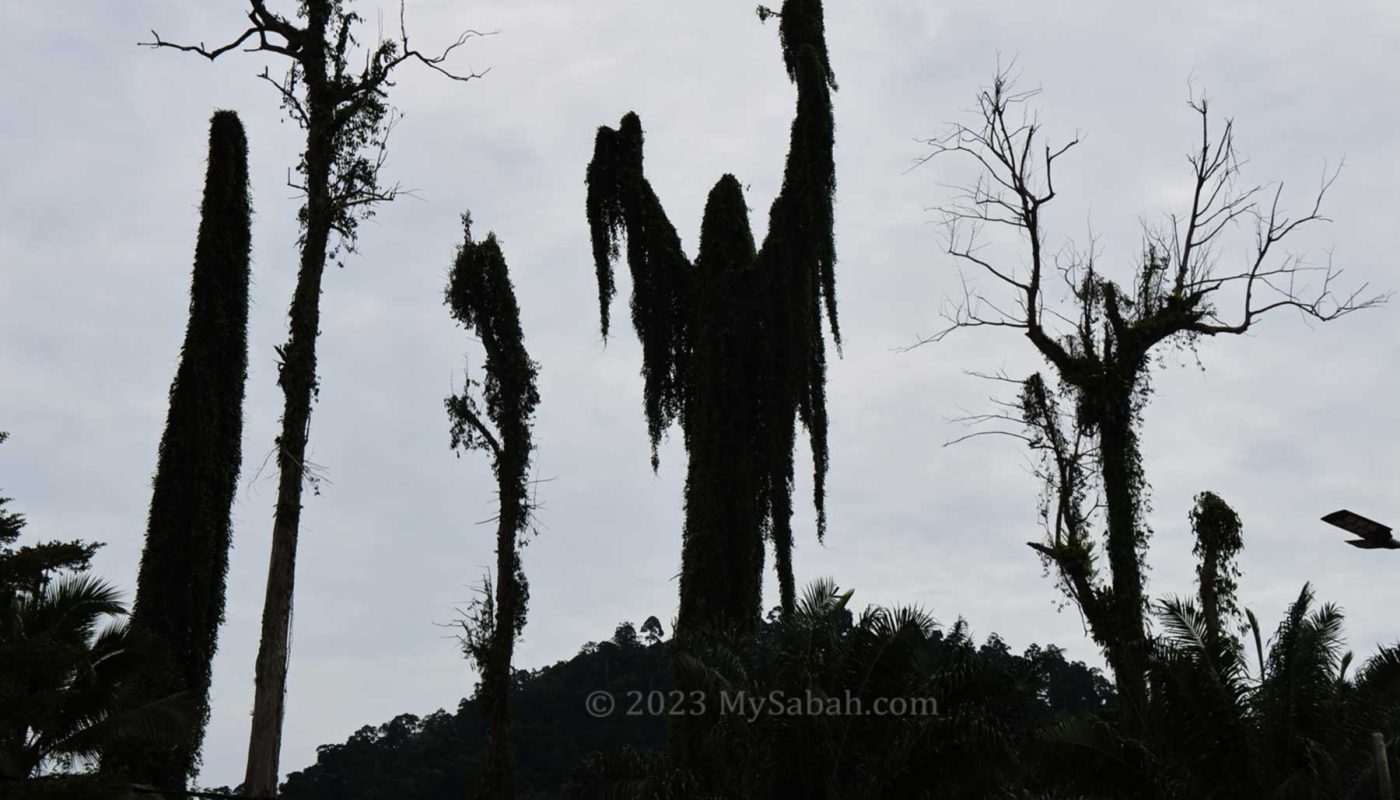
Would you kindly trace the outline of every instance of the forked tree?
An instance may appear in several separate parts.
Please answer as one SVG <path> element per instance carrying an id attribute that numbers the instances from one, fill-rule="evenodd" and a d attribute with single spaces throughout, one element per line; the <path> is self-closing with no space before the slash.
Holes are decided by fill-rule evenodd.
<path id="1" fill-rule="evenodd" d="M 480 75 L 452 73 L 443 65 L 450 54 L 478 32 L 467 30 L 438 55 L 428 55 L 410 46 L 401 9 L 399 38 L 382 40 L 361 54 L 355 33 L 363 18 L 346 8 L 345 0 L 302 0 L 293 17 L 271 11 L 264 0 L 249 0 L 248 27 L 228 43 L 215 48 L 167 42 L 154 33 L 149 46 L 191 52 L 212 60 L 246 45 L 245 51 L 274 54 L 290 61 L 284 80 L 275 80 L 265 68 L 260 77 L 275 87 L 287 113 L 305 131 L 305 146 L 297 166 L 304 202 L 300 211 L 299 270 L 289 313 L 289 333 L 287 343 L 279 348 L 278 382 L 284 393 L 284 407 L 276 450 L 279 481 L 260 645 L 256 664 L 255 695 L 245 787 L 248 794 L 271 796 L 276 792 L 289 651 L 295 560 L 304 486 L 311 475 L 305 458 L 312 404 L 317 394 L 316 355 L 323 273 L 328 260 L 354 250 L 358 222 L 373 213 L 375 205 L 395 198 L 398 187 L 381 185 L 380 176 L 394 115 L 386 97 L 396 69 L 408 61 L 418 62 L 453 79 L 466 82 Z"/>
<path id="2" fill-rule="evenodd" d="M 1057 573 L 1062 589 L 1078 607 L 1116 676 L 1123 722 L 1136 728 L 1144 708 L 1149 650 L 1143 565 L 1150 532 L 1145 520 L 1148 486 L 1140 461 L 1139 432 L 1153 356 L 1173 346 L 1191 346 L 1202 337 L 1246 333 L 1269 313 L 1290 309 L 1324 322 L 1383 301 L 1364 290 L 1335 295 L 1336 268 L 1280 253 L 1280 243 L 1301 228 L 1323 220 L 1321 204 L 1337 173 L 1326 174 L 1306 213 L 1290 217 L 1281 206 L 1282 187 L 1241 186 L 1231 121 L 1215 128 L 1205 99 L 1191 101 L 1201 134 L 1190 156 L 1190 209 L 1145 230 L 1143 253 L 1129 284 L 1123 286 L 1099 272 L 1092 252 L 1050 248 L 1043 222 L 1046 206 L 1056 197 L 1055 170 L 1079 140 L 1054 146 L 1043 143 L 1039 121 L 1026 105 L 1036 92 L 1017 90 L 1003 72 L 978 97 L 975 125 L 954 125 L 946 135 L 929 140 L 929 158 L 957 155 L 970 158 L 981 176 L 944 209 L 950 255 L 979 272 L 1003 294 L 986 293 L 965 279 L 965 293 L 947 313 L 949 325 L 922 344 L 962 328 L 995 327 L 1020 331 L 1053 369 L 1054 382 L 1035 374 L 1021 384 L 1019 402 L 975 420 L 1002 420 L 1024 425 L 1024 437 L 1044 458 L 1046 541 L 1029 543 Z M 994 258 L 977 240 L 978 231 L 987 226 L 1015 231 L 1024 247 L 1020 260 Z M 1255 233 L 1237 270 L 1222 267 L 1229 231 L 1252 222 Z M 1068 286 L 1069 304 L 1063 312 L 1046 299 L 1047 283 L 1058 277 Z"/>
<path id="3" fill-rule="evenodd" d="M 834 167 L 831 92 L 836 83 L 828 61 L 821 0 L 786 0 L 779 13 L 760 7 L 760 18 L 779 16 L 783 59 L 798 96 L 782 187 L 770 209 L 768 238 L 756 249 L 739 180 L 724 174 L 709 194 L 702 221 L 698 256 L 692 263 L 643 171 L 643 132 L 638 116 L 629 112 L 617 129 L 600 127 L 587 174 L 587 207 L 599 288 L 602 334 L 609 334 L 609 307 L 615 292 L 613 268 L 624 240 L 632 284 L 632 321 L 643 348 L 644 403 L 655 470 L 659 442 L 672 423 L 680 423 L 688 456 L 678 632 L 707 627 L 753 631 L 760 616 L 765 537 L 773 541 L 783 609 L 790 613 L 794 603 L 791 520 L 795 426 L 799 419 L 811 436 L 818 537 L 825 532 L 824 484 L 828 461 L 823 310 L 839 346 L 835 300 L 833 222 Z"/>
<path id="4" fill-rule="evenodd" d="M 241 464 L 242 415 L 246 374 L 251 242 L 251 225 L 246 138 L 239 117 L 232 111 L 216 111 L 210 123 L 208 162 L 190 292 L 189 317 L 179 365 L 169 393 L 169 408 L 160 446 L 131 623 L 133 630 L 150 637 L 164 657 L 137 683 L 147 702 L 175 694 L 187 694 L 195 714 L 193 734 L 174 747 L 147 743 L 117 744 L 103 752 L 103 767 L 139 783 L 166 788 L 183 788 L 196 770 L 209 709 L 208 697 L 219 626 L 223 620 L 228 553 L 231 545 L 230 515 Z"/>
<path id="5" fill-rule="evenodd" d="M 481 697 L 489 723 L 485 772 L 477 796 L 486 800 L 508 800 L 515 797 L 512 751 L 510 737 L 513 646 L 525 626 L 528 588 L 520 557 L 531 514 L 528 473 L 534 445 L 532 437 L 533 417 L 540 398 L 535 384 L 539 366 L 530 357 L 524 345 L 518 307 L 505 259 L 493 232 L 480 242 L 473 241 L 469 216 L 463 216 L 464 242 L 458 250 L 445 295 L 453 318 L 478 337 L 485 354 L 483 381 L 468 377 L 462 393 L 447 399 L 453 448 L 488 451 L 497 484 L 496 563 L 494 579 L 488 578 L 475 617 L 464 621 L 463 646 L 481 674 Z"/>

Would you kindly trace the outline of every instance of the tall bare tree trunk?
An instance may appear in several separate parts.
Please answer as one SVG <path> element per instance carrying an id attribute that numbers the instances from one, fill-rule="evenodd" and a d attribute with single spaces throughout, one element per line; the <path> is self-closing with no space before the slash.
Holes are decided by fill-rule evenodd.
<path id="1" fill-rule="evenodd" d="M 277 448 L 279 483 L 258 656 L 255 667 L 255 695 L 244 789 L 251 796 L 274 796 L 277 789 L 289 658 L 296 554 L 305 477 L 305 458 L 313 399 L 316 392 L 316 341 L 319 331 L 319 300 L 334 210 L 328 188 L 333 155 L 332 108 L 309 80 L 310 110 L 306 164 L 307 228 L 301 243 L 300 270 L 289 314 L 289 336 L 279 369 L 279 383 L 284 393 L 284 410 Z"/>

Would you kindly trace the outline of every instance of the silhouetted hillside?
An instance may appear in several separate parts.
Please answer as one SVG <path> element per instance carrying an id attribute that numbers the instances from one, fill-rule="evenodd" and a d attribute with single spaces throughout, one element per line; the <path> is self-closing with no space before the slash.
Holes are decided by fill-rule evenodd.
<path id="1" fill-rule="evenodd" d="M 513 730 L 522 799 L 557 798 L 570 773 L 591 753 L 616 753 L 625 747 L 644 752 L 662 749 L 666 740 L 666 719 L 663 715 L 626 715 L 630 692 L 669 691 L 671 687 L 670 644 L 652 635 L 643 643 L 631 624 L 623 623 L 610 641 L 586 644 L 575 657 L 536 671 L 516 673 L 517 692 Z M 315 764 L 289 776 L 280 793 L 288 800 L 458 800 L 469 793 L 484 756 L 486 723 L 477 697 L 461 701 L 455 713 L 439 710 L 422 718 L 406 713 L 380 725 L 363 727 L 343 743 L 320 746 Z M 1034 645 L 1016 656 L 995 633 L 978 650 L 978 655 L 1020 676 L 1024 718 L 1038 722 L 1101 709 L 1112 702 L 1112 689 L 1099 671 L 1065 659 L 1058 647 Z M 613 713 L 602 717 L 589 715 L 585 702 L 590 693 L 603 690 L 619 700 Z"/>

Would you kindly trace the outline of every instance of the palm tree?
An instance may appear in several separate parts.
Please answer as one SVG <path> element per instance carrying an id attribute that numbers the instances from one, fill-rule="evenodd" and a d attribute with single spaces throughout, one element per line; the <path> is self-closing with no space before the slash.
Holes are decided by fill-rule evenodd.
<path id="1" fill-rule="evenodd" d="M 0 620 L 0 779 L 20 780 L 94 759 L 105 746 L 120 741 L 142 741 L 168 745 L 187 735 L 192 717 L 184 694 L 168 696 L 143 705 L 130 703 L 133 681 L 151 666 L 153 654 L 125 624 L 126 611 L 114 586 L 87 574 L 73 574 L 53 579 L 42 592 L 20 594 Z"/>
<path id="2" fill-rule="evenodd" d="M 1392 739 L 1400 732 L 1400 646 L 1383 647 L 1349 677 L 1353 656 L 1343 648 L 1343 612 L 1332 603 L 1317 605 L 1311 585 L 1305 584 L 1265 647 L 1256 616 L 1247 610 L 1244 632 L 1250 635 L 1253 652 L 1233 633 L 1214 638 L 1208 618 L 1191 600 L 1173 599 L 1158 603 L 1155 611 L 1162 628 L 1152 658 L 1146 734 L 1131 737 L 1105 723 L 1080 722 L 1058 726 L 1048 738 L 1050 763 L 1073 764 L 1073 768 L 1046 777 L 1086 792 L 1110 792 L 1114 797 L 1193 798 L 1357 798 L 1374 779 L 1368 739 L 1375 730 Z"/>
<path id="3" fill-rule="evenodd" d="M 676 676 L 702 691 L 709 723 L 685 760 L 632 753 L 590 759 L 577 771 L 568 797 L 788 799 L 990 797 L 1013 777 L 1018 764 L 1015 751 L 1025 736 L 1019 726 L 1035 696 L 1032 678 L 979 655 L 962 620 L 945 630 L 920 608 L 870 608 L 856 616 L 848 608 L 851 595 L 825 579 L 810 585 L 787 618 L 765 627 L 758 638 L 698 634 L 689 647 L 676 652 Z M 885 714 L 883 700 L 933 698 L 938 705 Z M 740 696 L 765 703 L 761 712 L 730 702 Z"/>

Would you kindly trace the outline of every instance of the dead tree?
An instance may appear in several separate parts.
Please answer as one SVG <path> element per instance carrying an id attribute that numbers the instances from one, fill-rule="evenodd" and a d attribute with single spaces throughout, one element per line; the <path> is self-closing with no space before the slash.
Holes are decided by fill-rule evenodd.
<path id="1" fill-rule="evenodd" d="M 1192 345 L 1200 337 L 1249 332 L 1264 314 L 1290 308 L 1325 322 L 1385 300 L 1365 295 L 1365 287 L 1339 296 L 1332 291 L 1338 270 L 1279 253 L 1279 243 L 1303 226 L 1324 220 L 1320 206 L 1337 173 L 1326 173 L 1308 212 L 1291 218 L 1280 207 L 1281 187 L 1241 187 L 1231 121 L 1216 131 L 1205 99 L 1189 103 L 1200 122 L 1200 139 L 1188 158 L 1193 186 L 1189 210 L 1145 231 L 1143 252 L 1130 285 L 1122 286 L 1098 272 L 1092 251 L 1050 250 L 1043 225 L 1044 208 L 1056 197 L 1054 170 L 1079 139 L 1055 146 L 1043 144 L 1039 121 L 1025 106 L 1036 92 L 1016 90 L 1006 73 L 998 73 L 991 87 L 979 93 L 975 125 L 955 125 L 943 136 L 926 141 L 932 150 L 923 160 L 956 154 L 972 160 L 981 176 L 944 208 L 949 255 L 983 274 L 1002 294 L 985 294 L 964 276 L 964 296 L 944 312 L 949 325 L 920 345 L 962 328 L 997 327 L 1021 331 L 1054 370 L 1053 384 L 1036 374 L 1022 383 L 1019 402 L 974 421 L 1009 421 L 1023 427 L 1020 435 L 1042 455 L 1047 540 L 1029 543 L 1056 573 L 1115 672 L 1124 723 L 1136 729 L 1145 700 L 1148 649 L 1144 563 L 1150 531 L 1145 521 L 1148 487 L 1141 465 L 1138 438 L 1152 356 L 1161 346 Z M 1020 265 L 992 258 L 978 243 L 978 232 L 990 226 L 1012 229 L 1026 247 Z M 1228 232 L 1241 223 L 1253 223 L 1255 235 L 1241 266 L 1233 270 L 1221 267 Z M 1067 314 L 1046 303 L 1046 275 L 1062 277 L 1070 294 Z"/>
<path id="2" fill-rule="evenodd" d="M 288 343 L 278 348 L 278 381 L 284 395 L 283 425 L 275 446 L 279 478 L 271 554 L 256 673 L 255 697 L 245 787 L 251 795 L 270 796 L 276 792 L 289 649 L 295 560 L 304 485 L 312 476 L 305 459 L 312 403 L 317 394 L 316 355 L 322 278 L 327 261 L 354 249 L 358 221 L 371 215 L 376 204 L 394 199 L 399 188 L 380 185 L 379 176 L 394 115 L 386 100 L 395 68 L 412 60 L 462 82 L 481 76 L 475 73 L 454 74 L 442 66 L 450 54 L 479 32 L 466 30 L 440 54 L 429 56 L 410 46 L 401 9 L 399 38 L 383 40 L 363 53 L 363 66 L 356 69 L 351 60 L 359 60 L 355 29 L 363 18 L 345 8 L 344 0 L 304 0 L 293 18 L 271 11 L 263 0 L 250 0 L 249 27 L 227 44 L 212 48 L 167 42 L 154 32 L 148 46 L 191 52 L 213 60 L 233 50 L 277 54 L 291 62 L 283 80 L 273 79 L 265 68 L 260 77 L 275 86 L 285 111 L 305 132 L 305 146 L 296 169 L 301 179 L 288 182 L 303 194 L 298 278 L 289 310 Z"/>

